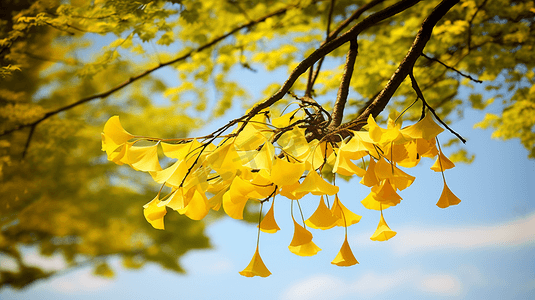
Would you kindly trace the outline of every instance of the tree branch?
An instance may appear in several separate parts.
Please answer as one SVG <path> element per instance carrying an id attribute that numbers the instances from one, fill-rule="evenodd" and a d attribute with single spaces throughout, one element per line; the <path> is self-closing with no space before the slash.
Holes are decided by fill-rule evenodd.
<path id="1" fill-rule="evenodd" d="M 359 130 L 365 123 L 370 113 L 374 118 L 382 112 L 395 92 L 411 71 L 416 61 L 421 55 L 424 48 L 431 36 L 433 29 L 441 18 L 455 5 L 460 1 L 458 0 L 443 0 L 431 13 L 423 22 L 409 51 L 391 78 L 383 89 L 370 105 L 365 109 L 363 113 L 354 120 L 341 126 L 346 129 Z"/>
<path id="2" fill-rule="evenodd" d="M 252 26 L 262 22 L 272 17 L 284 14 L 289 8 L 288 6 L 287 8 L 283 8 L 235 28 L 227 33 L 218 37 L 207 43 L 167 62 L 162 63 L 137 75 L 130 78 L 124 82 L 114 87 L 107 91 L 83 98 L 75 102 L 70 104 L 45 113 L 42 117 L 30 123 L 21 124 L 13 128 L 0 133 L 0 137 L 27 127 L 35 127 L 41 122 L 59 113 L 70 109 L 77 106 L 96 99 L 105 98 L 140 79 L 163 67 L 185 60 L 195 53 L 200 52 L 218 43 L 228 37 L 241 30 Z"/>
<path id="3" fill-rule="evenodd" d="M 289 77 L 279 90 L 269 98 L 253 107 L 247 116 L 249 120 L 251 118 L 262 110 L 272 105 L 281 99 L 289 90 L 298 78 L 316 62 L 329 53 L 346 43 L 357 38 L 360 33 L 376 24 L 409 8 L 421 1 L 422 0 L 402 0 L 384 9 L 369 16 L 354 26 L 344 34 L 328 42 L 316 50 L 310 55 L 298 64 L 296 68 L 291 73 Z M 455 4 L 460 0 L 456 0 Z"/>
<path id="4" fill-rule="evenodd" d="M 329 125 L 328 130 L 331 131 L 340 125 L 342 121 L 344 109 L 347 99 L 349 91 L 350 83 L 352 76 L 356 59 L 358 52 L 358 45 L 357 40 L 350 41 L 350 47 L 347 55 L 344 72 L 342 78 L 336 101 L 334 105 L 332 116 L 332 121 Z"/>
<path id="5" fill-rule="evenodd" d="M 329 33 L 326 39 L 320 46 L 322 46 L 331 40 L 337 37 L 340 32 L 345 28 L 353 21 L 359 18 L 362 14 L 376 5 L 385 1 L 383 0 L 374 0 L 362 6 L 358 9 L 348 18 L 341 23 L 336 29 Z M 316 69 L 314 73 L 315 74 L 311 74 L 310 87 L 310 91 L 312 90 L 315 83 L 319 74 L 322 64 L 324 60 L 325 56 L 323 56 L 319 61 Z M 308 92 L 308 85 L 307 90 Z"/>

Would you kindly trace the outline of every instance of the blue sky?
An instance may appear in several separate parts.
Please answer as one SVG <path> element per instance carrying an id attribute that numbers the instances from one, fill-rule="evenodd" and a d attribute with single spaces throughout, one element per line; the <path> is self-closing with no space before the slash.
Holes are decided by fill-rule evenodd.
<path id="1" fill-rule="evenodd" d="M 22 291 L 5 289 L 0 292 L 0 299 L 211 299 L 220 297 L 238 299 L 416 299 L 531 299 L 535 297 L 535 161 L 527 159 L 527 151 L 515 140 L 504 142 L 491 139 L 491 130 L 472 129 L 473 124 L 483 118 L 483 112 L 466 110 L 463 119 L 455 122 L 451 125 L 468 140 L 467 147 L 477 157 L 471 165 L 461 164 L 445 173 L 448 186 L 463 201 L 459 205 L 441 209 L 435 205 L 442 191 L 442 176 L 428 169 L 435 161 L 428 159 L 406 172 L 416 177 L 415 184 L 400 193 L 404 200 L 399 205 L 384 212 L 385 218 L 392 230 L 397 231 L 397 236 L 386 242 L 374 242 L 370 240 L 379 220 L 379 212 L 364 209 L 360 202 L 369 192 L 369 188 L 359 184 L 357 178 L 349 182 L 338 181 L 340 188 L 339 196 L 344 205 L 363 217 L 360 223 L 349 227 L 349 242 L 356 257 L 360 264 L 350 267 L 338 267 L 330 264 L 343 242 L 343 228 L 337 228 L 326 231 L 312 230 L 314 241 L 322 250 L 315 257 L 299 257 L 289 252 L 288 248 L 293 232 L 288 202 L 281 198 L 276 204 L 275 216 L 282 230 L 273 235 L 261 233 L 260 253 L 264 262 L 273 274 L 267 278 L 245 278 L 238 274 L 249 262 L 254 252 L 257 232 L 255 226 L 227 218 L 220 219 L 209 225 L 207 231 L 214 249 L 191 252 L 180 258 L 187 271 L 185 275 L 168 272 L 155 265 L 149 265 L 138 271 L 123 270 L 118 259 L 111 262 L 118 272 L 115 278 L 108 280 L 91 276 L 91 268 L 84 268 L 42 281 Z M 57 256 L 46 262 L 29 250 L 26 261 L 53 266 L 62 265 L 63 261 Z M 243 82 L 254 90 L 258 82 L 266 82 L 266 73 L 248 73 Z M 307 196 L 301 202 L 305 216 L 311 215 L 318 203 L 319 197 Z M 438 136 L 445 142 L 452 137 L 447 131 Z M 268 81 L 274 81 L 285 74 L 276 74 Z M 240 114 L 239 107 L 231 113 Z"/>

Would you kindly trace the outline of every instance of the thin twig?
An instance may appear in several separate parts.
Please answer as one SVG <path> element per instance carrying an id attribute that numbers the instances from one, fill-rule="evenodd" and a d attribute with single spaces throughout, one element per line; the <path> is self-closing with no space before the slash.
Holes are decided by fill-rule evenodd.
<path id="1" fill-rule="evenodd" d="M 479 83 L 483 83 L 483 81 L 475 79 L 469 75 L 467 75 L 452 67 L 447 65 L 441 61 L 436 58 L 434 58 L 430 57 L 423 53 L 422 52 L 422 56 L 431 61 L 437 62 L 448 69 L 454 71 L 460 75 L 473 81 Z"/>
<path id="2" fill-rule="evenodd" d="M 432 107 L 428 104 L 423 95 L 423 94 L 420 89 L 414 76 L 412 70 L 409 74 L 412 84 L 413 89 L 415 90 L 418 96 L 422 101 L 424 105 L 423 106 L 428 108 L 433 114 L 438 121 L 444 126 L 453 134 L 458 138 L 465 144 L 466 140 L 459 134 L 452 129 L 443 121 L 440 118 Z M 422 117 L 424 113 L 424 108 L 422 111 Z"/>

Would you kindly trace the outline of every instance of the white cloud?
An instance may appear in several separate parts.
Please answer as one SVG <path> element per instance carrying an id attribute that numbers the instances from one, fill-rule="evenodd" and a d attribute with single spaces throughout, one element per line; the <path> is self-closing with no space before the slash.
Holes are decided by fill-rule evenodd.
<path id="1" fill-rule="evenodd" d="M 293 285 L 285 291 L 281 298 L 286 299 L 298 300 L 329 299 L 350 298 L 359 297 L 372 298 L 391 291 L 402 286 L 405 288 L 412 288 L 436 295 L 447 296 L 455 296 L 460 294 L 462 287 L 458 278 L 450 274 L 422 274 L 422 272 L 416 269 L 410 270 L 401 270 L 384 274 L 378 274 L 371 272 L 360 276 L 354 280 L 350 281 L 337 277 L 326 275 L 317 275 L 298 282 Z"/>
<path id="2" fill-rule="evenodd" d="M 505 247 L 518 246 L 528 244 L 535 244 L 535 213 L 530 216 L 511 222 L 490 226 L 470 227 L 466 228 L 438 229 L 440 228 L 414 229 L 409 228 L 403 229 L 399 229 L 396 237 L 389 241 L 396 253 L 403 255 L 417 251 L 429 251 L 439 249 L 468 249 L 486 247 Z"/>
<path id="3" fill-rule="evenodd" d="M 459 295 L 461 290 L 461 286 L 459 280 L 455 277 L 451 275 L 445 274 L 433 274 L 421 279 L 419 286 L 420 290 L 436 294 L 445 295 Z"/>
<path id="4" fill-rule="evenodd" d="M 114 282 L 114 280 L 112 280 L 95 276 L 91 273 L 91 269 L 86 269 L 78 271 L 63 276 L 51 279 L 50 283 L 47 286 L 47 288 L 56 292 L 67 294 L 87 293 L 88 292 L 106 289 L 110 288 Z"/>
<path id="5" fill-rule="evenodd" d="M 67 267 L 67 263 L 61 254 L 57 254 L 50 256 L 45 256 L 41 255 L 35 250 L 30 252 L 28 251 L 23 257 L 25 264 L 30 265 L 37 266 L 42 269 L 47 270 L 59 270 L 63 269 Z"/>

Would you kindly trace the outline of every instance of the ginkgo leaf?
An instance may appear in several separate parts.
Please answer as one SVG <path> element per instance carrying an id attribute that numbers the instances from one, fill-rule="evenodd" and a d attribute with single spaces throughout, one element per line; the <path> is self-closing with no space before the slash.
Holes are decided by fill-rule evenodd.
<path id="1" fill-rule="evenodd" d="M 404 149 L 404 157 L 398 156 L 393 160 L 400 166 L 407 168 L 411 168 L 417 166 L 420 161 L 422 156 L 418 153 L 418 140 L 414 140 L 404 145 L 396 145 L 394 148 L 394 153 L 401 152 L 397 149 Z M 425 142 L 427 146 L 427 141 L 420 139 L 420 140 Z"/>
<path id="2" fill-rule="evenodd" d="M 163 142 L 159 144 L 161 144 L 164 155 L 170 158 L 174 158 L 180 160 L 184 160 L 195 159 L 194 154 L 201 151 L 202 144 L 195 139 L 188 142 L 179 144 L 172 144 Z"/>
<path id="3" fill-rule="evenodd" d="M 274 233 L 278 231 L 280 229 L 275 220 L 274 215 L 274 200 L 270 208 L 264 217 L 259 225 L 260 230 L 267 233 Z"/>
<path id="4" fill-rule="evenodd" d="M 165 206 L 159 206 L 160 201 L 157 195 L 155 198 L 143 206 L 144 209 L 143 212 L 146 219 L 154 228 L 164 230 L 164 216 L 166 215 L 167 211 Z"/>
<path id="5" fill-rule="evenodd" d="M 371 187 L 376 185 L 380 182 L 379 181 L 376 175 L 375 170 L 376 163 L 374 159 L 370 156 L 369 164 L 365 174 L 362 178 L 360 182 L 362 184 L 366 186 Z"/>
<path id="6" fill-rule="evenodd" d="M 220 174 L 225 173 L 230 173 L 235 174 L 242 167 L 242 163 L 237 151 L 236 150 L 233 142 L 226 142 L 225 144 L 221 145 L 217 148 L 211 153 L 206 156 L 205 161 L 211 167 Z"/>
<path id="7" fill-rule="evenodd" d="M 294 192 L 309 192 L 315 195 L 333 195 L 339 192 L 339 187 L 336 186 L 329 183 L 319 176 L 315 170 L 310 170 L 303 182 Z"/>
<path id="8" fill-rule="evenodd" d="M 441 208 L 445 208 L 450 206 L 459 204 L 461 201 L 457 196 L 453 194 L 445 182 L 444 183 L 444 187 L 441 195 L 438 202 L 437 201 L 436 205 Z"/>
<path id="9" fill-rule="evenodd" d="M 304 160 L 310 155 L 311 149 L 312 144 L 308 143 L 304 134 L 304 130 L 296 126 L 291 130 L 285 132 L 281 135 L 277 141 L 277 143 L 282 149 L 286 153 L 292 157 L 300 161 Z"/>
<path id="10" fill-rule="evenodd" d="M 246 204 L 248 200 L 248 198 L 243 196 L 235 197 L 231 200 L 230 191 L 228 191 L 224 193 L 222 200 L 222 205 L 224 210 L 226 214 L 232 218 L 237 219 L 243 219 L 243 212 Z"/>
<path id="11" fill-rule="evenodd" d="M 260 169 L 271 170 L 275 154 L 275 150 L 273 145 L 267 140 L 262 146 L 260 151 L 253 150 L 253 152 L 256 152 L 254 156 L 251 160 L 244 164 L 244 166 L 253 169 Z"/>
<path id="12" fill-rule="evenodd" d="M 208 206 L 212 209 L 216 211 L 218 211 L 220 208 L 222 204 L 223 196 L 227 190 L 225 189 L 223 189 L 209 199 L 208 200 Z"/>
<path id="13" fill-rule="evenodd" d="M 175 190 L 172 193 L 165 201 L 161 201 L 158 205 L 161 206 L 165 206 L 169 207 L 174 210 L 176 210 L 183 209 L 188 204 L 187 201 L 190 200 L 185 198 L 183 192 L 183 188 L 179 188 Z"/>
<path id="14" fill-rule="evenodd" d="M 355 257 L 354 256 L 350 247 L 346 236 L 342 246 L 335 259 L 330 263 L 338 266 L 351 266 L 357 264 L 359 264 Z"/>
<path id="15" fill-rule="evenodd" d="M 303 118 L 303 113 L 301 108 L 299 108 L 294 110 L 279 117 L 272 119 L 271 123 L 275 126 L 279 128 L 283 128 L 288 126 L 293 123 Z"/>
<path id="16" fill-rule="evenodd" d="M 289 250 L 293 253 L 300 256 L 312 256 L 316 254 L 322 250 L 312 241 L 302 245 L 296 246 L 288 246 Z"/>
<path id="17" fill-rule="evenodd" d="M 258 276 L 263 277 L 267 277 L 271 275 L 271 273 L 267 268 L 261 258 L 259 252 L 258 247 L 257 247 L 254 254 L 252 259 L 247 267 L 243 270 L 238 273 L 242 275 L 242 276 L 251 277 Z"/>
<path id="18" fill-rule="evenodd" d="M 313 236 L 312 235 L 309 231 L 299 224 L 293 218 L 294 228 L 294 232 L 292 240 L 290 244 L 290 246 L 299 246 L 308 243 L 312 240 Z"/>
<path id="19" fill-rule="evenodd" d="M 279 193 L 283 196 L 289 199 L 294 200 L 298 200 L 300 199 L 308 193 L 307 191 L 296 191 L 300 188 L 301 184 L 297 180 L 294 184 L 290 185 L 283 185 Z"/>
<path id="20" fill-rule="evenodd" d="M 356 174 L 357 176 L 362 177 L 366 174 L 366 171 L 359 167 L 353 163 L 351 161 L 348 156 L 345 156 L 346 152 L 344 152 L 340 151 L 338 155 L 337 154 L 336 159 L 332 172 L 347 176 L 351 176 Z"/>
<path id="21" fill-rule="evenodd" d="M 336 194 L 331 210 L 333 216 L 337 218 L 336 226 L 344 227 L 348 227 L 359 222 L 361 218 L 361 216 L 354 213 L 348 209 L 342 204 L 337 195 Z"/>
<path id="22" fill-rule="evenodd" d="M 316 229 L 320 229 L 324 230 L 329 229 L 335 226 L 338 219 L 339 218 L 335 217 L 331 211 L 325 204 L 323 196 L 321 196 L 318 207 L 312 215 L 305 222 L 306 225 L 312 228 Z"/>
<path id="23" fill-rule="evenodd" d="M 160 171 L 153 171 L 149 172 L 155 182 L 162 184 L 165 183 L 171 186 L 178 187 L 183 181 L 188 169 L 185 161 L 177 161 L 167 168 Z"/>
<path id="24" fill-rule="evenodd" d="M 208 200 L 205 194 L 199 191 L 195 188 L 191 188 L 195 190 L 192 196 L 189 200 L 187 206 L 182 209 L 177 210 L 180 214 L 184 214 L 193 220 L 201 220 L 207 215 L 209 211 Z"/>
<path id="25" fill-rule="evenodd" d="M 146 172 L 153 171 L 158 171 L 162 170 L 158 158 L 158 144 L 151 146 L 145 146 L 141 147 L 137 146 L 127 146 L 126 153 L 125 157 L 127 162 L 133 169 Z"/>
<path id="26" fill-rule="evenodd" d="M 404 172 L 400 169 L 396 167 L 394 167 L 394 175 L 391 179 L 390 177 L 391 183 L 396 190 L 403 190 L 410 186 L 415 180 L 415 177 L 408 174 Z"/>
<path id="27" fill-rule="evenodd" d="M 299 181 L 301 176 L 305 170 L 305 163 L 293 163 L 289 162 L 285 159 L 281 159 L 277 157 L 275 157 L 272 169 L 271 170 L 270 178 L 273 183 L 280 187 L 294 184 Z"/>
<path id="28" fill-rule="evenodd" d="M 377 162 L 374 167 L 374 171 L 378 180 L 381 181 L 385 179 L 393 177 L 394 173 L 393 175 L 394 170 L 392 165 L 386 161 L 382 156 Z"/>
<path id="29" fill-rule="evenodd" d="M 361 202 L 365 208 L 372 210 L 375 210 L 380 211 L 381 209 L 385 209 L 389 207 L 390 207 L 390 205 L 382 203 L 376 200 L 377 195 L 375 192 L 371 191 L 370 192 Z"/>
<path id="30" fill-rule="evenodd" d="M 433 139 L 445 129 L 436 124 L 432 117 L 430 113 L 427 113 L 424 118 L 420 120 L 415 124 L 409 126 L 401 130 L 401 133 L 406 136 L 408 136 L 414 139 L 418 139 L 421 138 L 427 140 Z"/>
<path id="31" fill-rule="evenodd" d="M 113 116 L 104 124 L 103 134 L 112 141 L 116 144 L 119 145 L 123 144 L 134 137 L 134 136 L 125 130 L 120 123 L 119 116 Z"/>
<path id="32" fill-rule="evenodd" d="M 432 165 L 430 169 L 436 172 L 440 172 L 455 167 L 455 164 L 449 160 L 441 151 L 434 164 Z"/>
<path id="33" fill-rule="evenodd" d="M 395 236 L 396 232 L 391 230 L 385 221 L 382 212 L 381 213 L 380 221 L 377 228 L 375 232 L 370 239 L 374 241 L 385 241 Z"/>
<path id="34" fill-rule="evenodd" d="M 393 188 L 389 179 L 386 179 L 381 182 L 381 185 L 373 187 L 372 191 L 376 193 L 374 199 L 382 203 L 386 204 L 390 206 L 394 206 L 398 204 L 402 198 L 397 194 L 395 189 Z"/>
<path id="35" fill-rule="evenodd" d="M 372 115 L 370 114 L 367 121 L 368 122 L 370 137 L 374 142 L 380 145 L 390 143 L 402 143 L 406 142 L 405 137 L 401 134 L 399 125 L 395 125 L 393 121 L 389 119 L 389 125 L 387 129 L 384 129 L 378 126 L 374 119 Z"/>

